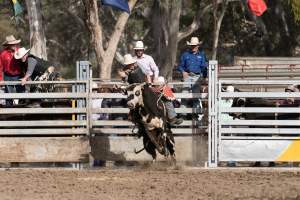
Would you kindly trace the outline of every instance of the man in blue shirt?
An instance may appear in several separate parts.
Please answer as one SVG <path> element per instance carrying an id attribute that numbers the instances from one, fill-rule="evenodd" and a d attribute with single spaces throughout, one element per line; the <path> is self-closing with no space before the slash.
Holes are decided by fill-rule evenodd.
<path id="1" fill-rule="evenodd" d="M 190 41 L 187 41 L 187 45 L 191 48 L 187 51 L 186 51 L 181 55 L 180 62 L 178 69 L 182 74 L 184 83 L 185 82 L 193 82 L 193 84 L 188 84 L 184 85 L 185 89 L 186 90 L 191 88 L 192 92 L 195 93 L 200 93 L 200 82 L 202 78 L 206 78 L 207 76 L 207 69 L 208 63 L 204 51 L 199 51 L 199 47 L 201 43 L 197 37 L 192 37 Z M 193 103 L 193 107 L 201 107 L 201 102 L 198 101 L 200 100 L 194 100 Z"/>

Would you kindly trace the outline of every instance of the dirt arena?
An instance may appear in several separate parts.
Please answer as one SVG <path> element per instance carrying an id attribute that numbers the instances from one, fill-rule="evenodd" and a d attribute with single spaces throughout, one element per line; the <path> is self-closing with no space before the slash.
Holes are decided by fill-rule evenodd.
<path id="1" fill-rule="evenodd" d="M 151 199 L 155 200 L 170 199 L 186 200 L 197 199 L 278 199 L 300 199 L 300 169 L 215 169 L 209 170 L 205 169 L 185 168 L 181 168 L 177 167 L 176 169 L 154 168 L 104 169 L 104 168 L 89 170 L 51 169 L 13 169 L 0 171 L 0 200 L 12 199 L 37 200 L 51 199 L 60 200 L 97 200 L 101 199 L 110 200 L 119 199 L 130 200 Z"/>

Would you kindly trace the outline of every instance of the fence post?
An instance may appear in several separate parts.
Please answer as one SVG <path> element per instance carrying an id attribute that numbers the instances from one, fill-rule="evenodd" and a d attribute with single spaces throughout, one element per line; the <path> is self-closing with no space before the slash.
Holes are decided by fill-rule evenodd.
<path id="1" fill-rule="evenodd" d="M 209 62 L 209 82 L 208 99 L 209 111 L 208 130 L 209 128 L 208 135 L 208 167 L 217 167 L 218 163 L 218 110 L 218 100 L 217 102 L 218 94 L 218 63 L 216 60 L 212 60 L 210 61 Z"/>
<path id="2" fill-rule="evenodd" d="M 77 61 L 76 66 L 76 76 L 77 80 L 83 80 L 87 82 L 83 83 L 81 83 L 76 86 L 76 92 L 85 93 L 85 94 L 89 94 L 89 85 L 90 71 L 89 66 L 90 68 L 90 62 L 88 61 Z M 78 120 L 86 120 L 87 122 L 87 126 L 89 126 L 88 109 L 88 97 L 86 97 L 85 100 L 77 100 L 77 107 L 80 108 L 84 108 L 84 106 L 87 110 L 86 114 L 85 115 L 81 114 L 80 113 L 77 117 Z M 89 127 L 86 128 L 89 129 Z"/>
<path id="3" fill-rule="evenodd" d="M 89 78 L 87 84 L 88 84 L 87 97 L 87 127 L 89 135 L 90 135 L 91 131 L 93 127 L 92 118 L 93 113 L 92 112 L 92 105 L 93 103 L 92 94 L 93 80 L 92 69 L 90 66 L 89 71 Z"/>

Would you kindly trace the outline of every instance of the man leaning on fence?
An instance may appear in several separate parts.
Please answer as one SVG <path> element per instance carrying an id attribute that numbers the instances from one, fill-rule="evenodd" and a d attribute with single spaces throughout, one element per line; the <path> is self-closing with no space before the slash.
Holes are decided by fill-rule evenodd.
<path id="1" fill-rule="evenodd" d="M 54 72 L 55 68 L 54 67 L 51 63 L 47 61 L 30 54 L 30 49 L 27 49 L 22 47 L 17 50 L 14 54 L 14 58 L 24 63 L 26 70 L 25 76 L 21 78 L 22 85 L 26 85 L 25 84 L 29 79 L 34 80 L 39 79 L 39 81 L 41 81 L 45 79 L 47 79 L 50 74 Z"/>
<path id="2" fill-rule="evenodd" d="M 206 56 L 203 50 L 200 50 L 200 46 L 202 42 L 199 42 L 199 39 L 196 37 L 192 37 L 190 41 L 187 41 L 187 45 L 189 46 L 189 50 L 185 51 L 181 56 L 180 61 L 180 63 L 178 67 L 178 71 L 182 72 L 182 77 L 184 82 L 193 82 L 192 86 L 189 84 L 184 85 L 184 90 L 186 91 L 190 91 L 190 85 L 191 87 L 191 91 L 194 93 L 199 93 L 200 91 L 201 82 L 202 78 L 206 78 L 207 76 L 207 71 L 208 63 L 206 57 Z M 200 103 L 198 100 L 194 100 L 193 103 L 193 107 L 200 107 Z"/>

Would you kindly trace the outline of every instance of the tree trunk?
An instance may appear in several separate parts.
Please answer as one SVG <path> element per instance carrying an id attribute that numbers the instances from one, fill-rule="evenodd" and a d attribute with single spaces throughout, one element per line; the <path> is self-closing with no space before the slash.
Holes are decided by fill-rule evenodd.
<path id="1" fill-rule="evenodd" d="M 120 15 L 117 21 L 113 32 L 108 43 L 108 47 L 104 50 L 103 39 L 103 33 L 102 29 L 103 29 L 98 13 L 97 0 L 83 0 L 84 5 L 86 10 L 87 20 L 87 25 L 91 34 L 92 42 L 94 46 L 99 72 L 99 77 L 104 80 L 108 80 L 111 79 L 111 70 L 114 57 L 118 44 L 127 22 L 129 17 L 128 13 L 124 12 Z M 129 6 L 131 10 L 135 5 L 138 0 L 129 0 Z"/>
<path id="2" fill-rule="evenodd" d="M 215 1 L 214 10 L 214 35 L 212 53 L 212 59 L 215 60 L 217 59 L 217 53 L 219 37 L 220 30 L 223 18 L 225 14 L 227 8 L 228 2 L 227 0 L 224 0 L 222 6 L 221 4 L 222 8 L 220 15 L 218 17 L 218 5 L 217 1 Z"/>
<path id="3" fill-rule="evenodd" d="M 47 60 L 46 39 L 44 31 L 44 26 L 43 28 L 41 9 L 41 4 L 40 0 L 26 0 L 26 4 L 27 8 L 29 21 L 30 31 L 30 39 L 31 53 L 37 56 L 46 60 Z"/>
<path id="4" fill-rule="evenodd" d="M 173 0 L 169 1 L 165 0 L 156 0 L 154 4 L 152 22 L 154 41 L 156 49 L 156 54 L 155 58 L 157 63 L 160 68 L 160 74 L 168 79 L 172 78 L 173 70 L 174 65 L 176 60 L 178 40 L 179 24 L 180 13 L 181 13 L 182 0 Z"/>
<path id="5" fill-rule="evenodd" d="M 170 2 L 172 2 L 169 8 L 168 29 L 167 27 L 168 32 L 167 45 L 168 43 L 166 50 L 166 56 L 164 62 L 162 66 L 161 74 L 169 79 L 171 79 L 173 75 L 173 70 L 175 65 L 177 53 L 178 41 L 179 24 L 179 20 L 181 12 L 182 1 L 180 0 L 173 0 Z"/>

